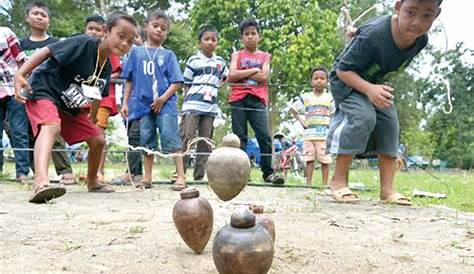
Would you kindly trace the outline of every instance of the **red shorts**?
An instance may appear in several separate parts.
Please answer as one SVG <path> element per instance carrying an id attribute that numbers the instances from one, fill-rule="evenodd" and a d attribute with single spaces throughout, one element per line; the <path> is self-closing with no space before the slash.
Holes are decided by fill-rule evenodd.
<path id="1" fill-rule="evenodd" d="M 60 133 L 66 142 L 70 145 L 81 142 L 101 134 L 99 130 L 92 122 L 86 113 L 82 112 L 79 114 L 74 116 L 58 110 L 58 109 L 54 103 L 48 99 L 40 99 L 38 100 L 28 100 L 26 103 L 26 110 L 32 129 L 34 138 L 36 138 L 40 131 L 41 125 L 56 124 L 60 125 L 61 130 Z"/>

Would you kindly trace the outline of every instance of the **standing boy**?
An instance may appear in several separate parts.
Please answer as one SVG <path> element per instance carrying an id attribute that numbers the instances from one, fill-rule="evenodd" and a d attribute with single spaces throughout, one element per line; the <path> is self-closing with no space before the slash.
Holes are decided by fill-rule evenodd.
<path id="1" fill-rule="evenodd" d="M 26 5 L 26 22 L 29 24 L 31 32 L 29 36 L 20 40 L 20 44 L 22 49 L 28 57 L 32 56 L 35 52 L 38 49 L 59 41 L 59 39 L 49 36 L 47 32 L 49 25 L 49 10 L 47 6 L 41 2 L 34 2 Z M 60 183 L 67 185 L 76 183 L 70 161 L 65 151 L 52 151 L 52 157 L 55 168 L 58 175 L 61 175 Z M 65 142 L 60 136 L 55 142 L 53 148 L 54 149 L 65 150 Z M 34 170 L 34 157 L 32 151 L 30 154 L 30 163 L 33 170 Z M 31 129 L 30 131 L 30 148 L 33 148 L 35 142 L 31 134 Z"/>
<path id="2" fill-rule="evenodd" d="M 253 19 L 245 19 L 239 26 L 241 38 L 244 48 L 232 54 L 229 75 L 229 81 L 234 83 L 231 89 L 231 93 L 229 99 L 232 108 L 231 112 L 233 133 L 237 135 L 241 142 L 241 149 L 245 151 L 248 139 L 247 122 L 249 122 L 254 132 L 260 148 L 261 155 L 261 164 L 262 176 L 265 182 L 280 184 L 284 183 L 283 179 L 275 174 L 271 164 L 272 160 L 272 144 L 269 132 L 268 120 L 266 107 L 268 104 L 268 80 L 270 73 L 270 64 L 271 56 L 269 53 L 258 50 L 258 43 L 260 39 L 259 33 L 260 31 L 258 23 Z"/>
<path id="3" fill-rule="evenodd" d="M 168 16 L 161 10 L 155 10 L 147 16 L 145 28 L 147 35 L 147 41 L 145 47 L 135 47 L 131 52 L 122 73 L 122 78 L 126 78 L 125 92 L 122 113 L 130 120 L 140 119 L 140 145 L 152 150 L 157 150 L 157 128 L 160 133 L 161 150 L 165 153 L 181 153 L 181 141 L 178 132 L 178 116 L 176 91 L 180 88 L 183 79 L 177 59 L 173 51 L 163 48 L 162 46 L 167 36 L 171 22 Z M 154 158 L 153 154 L 145 154 L 144 169 L 145 173 L 142 181 L 135 186 L 145 188 L 152 188 L 152 170 Z M 177 174 L 177 178 L 173 186 L 173 190 L 181 190 L 185 188 L 185 177 L 182 156 L 174 156 Z M 129 99 L 132 99 L 130 107 L 133 111 L 129 111 Z"/>
<path id="4" fill-rule="evenodd" d="M 292 106 L 291 111 L 295 118 L 300 122 L 304 129 L 304 136 L 303 155 L 306 162 L 306 168 L 305 172 L 306 178 L 306 184 L 312 185 L 312 177 L 314 169 L 314 161 L 316 160 L 321 163 L 322 179 L 323 185 L 327 187 L 329 172 L 329 165 L 332 161 L 330 155 L 326 154 L 326 139 L 329 127 L 331 117 L 334 112 L 334 102 L 332 97 L 327 91 L 328 77 L 328 73 L 326 69 L 321 67 L 317 67 L 312 70 L 311 75 L 311 80 L 312 92 L 302 94 Z M 304 112 L 305 120 L 301 119 L 300 112 Z"/>
<path id="5" fill-rule="evenodd" d="M 10 138 L 12 147 L 21 150 L 14 150 L 15 160 L 16 178 L 18 182 L 27 183 L 27 177 L 30 168 L 28 151 L 24 150 L 28 148 L 28 122 L 24 106 L 16 101 L 14 97 L 13 78 L 18 68 L 25 60 L 26 56 L 21 50 L 16 36 L 8 27 L 0 27 L 0 148 L 2 147 L 3 127 L 5 118 L 8 118 L 9 125 L 11 130 Z M 0 152 L 3 156 L 3 149 Z"/>
<path id="6" fill-rule="evenodd" d="M 399 141 L 399 125 L 397 113 L 393 101 L 393 88 L 383 83 L 389 82 L 393 73 L 401 69 L 405 69 L 412 60 L 427 44 L 428 38 L 426 34 L 441 11 L 440 6 L 442 0 L 398 0 L 395 4 L 395 14 L 391 16 L 385 16 L 377 18 L 360 27 L 357 31 L 354 38 L 341 55 L 336 59 L 333 70 L 330 75 L 331 89 L 336 105 L 336 114 L 331 123 L 328 139 L 328 148 L 330 153 L 337 154 L 335 170 L 331 182 L 332 197 L 337 201 L 346 202 L 356 202 L 360 200 L 348 187 L 348 172 L 354 155 L 367 152 L 372 152 L 378 154 L 381 186 L 380 199 L 385 202 L 403 205 L 411 205 L 410 199 L 395 191 L 393 181 L 396 169 L 396 160 Z"/>
<path id="7" fill-rule="evenodd" d="M 227 77 L 228 71 L 227 66 L 223 58 L 214 54 L 218 41 L 218 34 L 216 29 L 209 25 L 203 25 L 200 30 L 198 36 L 200 51 L 188 59 L 184 72 L 185 90 L 186 94 L 183 101 L 181 131 L 183 136 L 182 149 L 185 150 L 189 141 L 198 136 L 201 137 L 212 138 L 213 132 L 213 122 L 218 112 L 217 97 L 220 83 Z M 196 157 L 196 162 L 193 176 L 195 181 L 203 179 L 205 173 L 204 164 L 206 163 L 208 156 L 199 154 Z M 210 149 L 205 142 L 201 141 L 197 145 L 197 153 L 209 153 Z"/>
<path id="8" fill-rule="evenodd" d="M 27 113 L 32 126 L 33 133 L 36 138 L 34 155 L 35 159 L 35 178 L 33 194 L 29 202 L 40 203 L 61 196 L 65 193 L 65 187 L 49 185 L 48 172 L 50 153 L 57 135 L 61 134 L 69 144 L 73 144 L 86 141 L 89 146 L 88 161 L 87 186 L 89 192 L 114 192 L 113 188 L 108 185 L 97 182 L 97 171 L 105 141 L 101 136 L 99 131 L 83 108 L 94 97 L 104 96 L 108 95 L 108 83 L 111 72 L 111 66 L 107 56 L 111 54 L 123 55 L 129 51 L 136 32 L 136 23 L 132 16 L 122 13 L 114 13 L 109 16 L 102 40 L 85 35 L 78 35 L 50 45 L 39 50 L 19 69 L 15 76 L 15 94 L 17 99 L 22 102 L 26 102 Z M 93 101 L 91 108 L 93 114 L 98 107 L 98 101 Z M 30 92 L 28 100 L 21 92 L 25 89 Z M 27 80 L 27 75 L 32 72 L 29 84 Z"/>

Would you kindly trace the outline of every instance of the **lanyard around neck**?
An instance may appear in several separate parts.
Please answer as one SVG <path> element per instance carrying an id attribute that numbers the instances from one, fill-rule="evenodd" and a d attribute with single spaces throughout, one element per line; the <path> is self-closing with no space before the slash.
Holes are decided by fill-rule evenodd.
<path id="1" fill-rule="evenodd" d="M 97 86 L 97 82 L 107 62 L 107 57 L 102 64 L 98 74 L 96 74 L 97 72 L 100 56 L 99 46 L 97 49 L 97 56 L 95 68 L 92 77 L 88 80 L 82 82 L 85 83 L 90 84 L 93 80 L 94 82 L 93 86 Z"/>

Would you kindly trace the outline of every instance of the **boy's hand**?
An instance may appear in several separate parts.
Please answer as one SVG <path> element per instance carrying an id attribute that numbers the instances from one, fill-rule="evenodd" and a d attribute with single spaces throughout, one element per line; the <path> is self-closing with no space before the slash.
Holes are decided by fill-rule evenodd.
<path id="1" fill-rule="evenodd" d="M 162 107 L 165 102 L 165 100 L 161 97 L 157 98 L 151 105 L 151 109 L 156 113 L 160 111 Z"/>
<path id="2" fill-rule="evenodd" d="M 392 87 L 385 85 L 372 85 L 371 89 L 368 90 L 367 95 L 370 101 L 377 107 L 382 109 L 391 107 L 393 104 L 393 96 L 392 94 L 394 90 Z"/>
<path id="3" fill-rule="evenodd" d="M 128 104 L 123 104 L 123 106 L 121 108 L 120 112 L 122 116 L 122 117 L 127 118 L 128 116 Z"/>
<path id="4" fill-rule="evenodd" d="M 14 81 L 15 97 L 17 101 L 23 104 L 25 103 L 27 99 L 26 97 L 28 93 L 29 94 L 32 94 L 32 89 L 27 80 L 21 75 L 17 73 L 16 75 L 15 73 Z M 26 92 L 27 94 L 21 94 L 23 93 L 21 92 Z"/>

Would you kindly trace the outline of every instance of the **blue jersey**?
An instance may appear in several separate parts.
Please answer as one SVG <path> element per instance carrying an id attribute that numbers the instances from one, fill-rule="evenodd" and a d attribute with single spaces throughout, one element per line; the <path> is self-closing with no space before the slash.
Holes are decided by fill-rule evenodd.
<path id="1" fill-rule="evenodd" d="M 129 120 L 138 119 L 148 114 L 151 110 L 151 105 L 154 99 L 154 86 L 156 86 L 158 96 L 163 95 L 172 83 L 180 83 L 184 81 L 177 59 L 173 51 L 162 48 L 134 47 L 130 53 L 122 73 L 120 77 L 132 82 L 133 89 L 129 101 Z M 173 94 L 164 104 L 160 111 L 161 114 L 177 114 L 177 95 Z"/>

